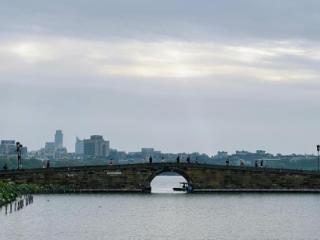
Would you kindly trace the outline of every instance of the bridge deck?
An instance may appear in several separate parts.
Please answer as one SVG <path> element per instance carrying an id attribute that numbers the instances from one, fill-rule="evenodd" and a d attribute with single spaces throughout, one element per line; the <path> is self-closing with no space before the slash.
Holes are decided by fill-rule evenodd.
<path id="1" fill-rule="evenodd" d="M 6 174 L 10 173 L 25 172 L 31 172 L 54 171 L 59 171 L 63 172 L 68 171 L 95 170 L 103 168 L 104 169 L 118 169 L 146 167 L 157 167 L 155 168 L 164 167 L 187 167 L 202 168 L 227 170 L 227 169 L 231 170 L 252 171 L 259 172 L 263 172 L 268 171 L 266 172 L 287 173 L 292 173 L 307 174 L 320 175 L 320 172 L 316 171 L 308 170 L 290 169 L 280 168 L 272 168 L 262 167 L 264 168 L 257 167 L 259 168 L 244 166 L 245 167 L 235 166 L 231 166 L 208 164 L 182 163 L 151 163 L 153 164 L 145 163 L 141 163 L 137 164 L 125 164 L 103 165 L 92 165 L 80 166 L 60 167 L 40 168 L 13 170 L 0 170 L 0 174 L 4 173 Z"/>

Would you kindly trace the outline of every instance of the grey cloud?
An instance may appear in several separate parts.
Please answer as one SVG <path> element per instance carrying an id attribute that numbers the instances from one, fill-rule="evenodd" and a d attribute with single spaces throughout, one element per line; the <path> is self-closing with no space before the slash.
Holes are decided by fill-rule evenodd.
<path id="1" fill-rule="evenodd" d="M 35 54 L 40 49 L 40 55 L 31 56 L 35 62 L 26 63 L 30 49 L 20 49 L 20 58 L 6 51 L 10 47 L 0 48 L 0 139 L 13 138 L 20 140 L 32 149 L 40 148 L 53 134 L 56 128 L 62 128 L 65 134 L 67 147 L 72 151 L 75 136 L 85 137 L 97 133 L 111 140 L 112 147 L 132 151 L 144 146 L 151 146 L 164 151 L 198 151 L 212 154 L 218 150 L 227 150 L 264 148 L 271 152 L 313 152 L 314 144 L 319 141 L 317 134 L 320 130 L 320 115 L 318 110 L 320 99 L 319 79 L 277 82 L 257 81 L 258 76 L 246 74 L 252 68 L 276 71 L 280 70 L 297 75 L 300 69 L 306 73 L 319 69 L 318 53 L 312 51 L 318 49 L 320 17 L 320 1 L 281 0 L 193 1 L 178 0 L 152 1 L 148 0 L 86 1 L 81 0 L 51 1 L 34 0 L 24 1 L 0 1 L 0 41 L 8 43 L 35 43 Z M 179 51 L 184 53 L 190 50 L 191 60 L 187 59 L 186 66 L 193 61 L 201 67 L 206 63 L 212 67 L 224 61 L 228 67 L 222 68 L 229 76 L 212 75 L 206 78 L 176 79 L 158 74 L 152 78 L 126 75 L 96 75 L 91 72 L 93 58 L 87 58 L 92 48 L 105 55 L 100 43 L 108 43 L 107 38 L 112 38 L 115 43 L 119 38 L 130 45 L 134 38 L 146 43 L 150 49 L 142 54 L 140 48 L 129 51 L 121 47 L 116 49 L 113 57 L 94 61 L 129 66 L 136 60 L 125 55 L 137 51 L 136 55 L 144 57 L 153 53 L 155 58 L 166 59 L 167 55 L 158 55 L 158 48 L 154 54 L 153 42 L 170 40 L 175 43 L 167 48 L 174 51 L 182 41 L 192 43 Z M 263 44 L 275 41 L 294 41 L 302 40 L 302 45 L 298 45 L 305 53 L 300 55 L 287 53 L 270 57 L 261 57 L 259 52 L 253 56 L 253 62 L 241 61 L 241 56 L 224 50 L 215 58 L 217 53 L 209 49 L 211 54 L 196 59 L 191 55 L 200 51 L 199 45 L 210 42 L 229 43 L 233 46 L 256 46 L 258 51 L 265 50 Z M 165 67 L 186 61 L 184 54 L 183 59 L 169 62 Z M 140 60 L 141 66 L 149 70 L 148 66 L 159 67 Z M 53 60 L 47 60 L 49 50 L 53 51 Z M 257 71 L 263 78 L 269 71 Z M 236 64 L 245 69 L 231 69 Z M 125 73 L 126 68 L 120 68 L 119 73 Z M 124 57 L 116 55 L 120 52 Z"/>
<path id="2" fill-rule="evenodd" d="M 229 40 L 239 41 L 239 37 L 250 39 L 262 38 L 269 39 L 305 38 L 318 40 L 320 35 L 318 28 L 320 24 L 320 1 L 310 0 L 305 1 L 295 0 L 269 1 L 265 0 L 257 1 L 250 0 L 226 1 L 211 0 L 197 1 L 168 0 L 164 1 L 149 1 L 145 0 L 131 1 L 87 1 L 37 1 L 13 1 L 2 3 L 0 11 L 0 25 L 2 29 L 14 31 L 15 28 L 28 32 L 32 31 L 36 33 L 47 31 L 52 34 L 98 38 L 128 37 L 144 39 L 162 36 L 193 39 L 211 39 L 224 37 Z"/>

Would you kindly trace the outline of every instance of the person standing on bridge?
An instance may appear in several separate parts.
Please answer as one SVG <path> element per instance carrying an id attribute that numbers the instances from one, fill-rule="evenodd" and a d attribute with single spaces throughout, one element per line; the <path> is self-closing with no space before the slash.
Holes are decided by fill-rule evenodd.
<path id="1" fill-rule="evenodd" d="M 226 161 L 226 166 L 230 166 L 229 165 L 230 162 L 228 158 Z"/>
<path id="2" fill-rule="evenodd" d="M 149 163 L 152 164 L 152 160 L 153 160 L 151 155 L 149 158 Z"/>
<path id="3" fill-rule="evenodd" d="M 190 156 L 188 156 L 187 159 L 187 163 L 190 163 Z"/>
<path id="4" fill-rule="evenodd" d="M 180 162 L 180 157 L 179 154 L 176 160 L 177 164 L 181 163 Z"/>
<path id="5" fill-rule="evenodd" d="M 255 164 L 255 168 L 258 168 L 258 161 L 256 159 Z"/>
<path id="6" fill-rule="evenodd" d="M 6 163 L 5 163 L 3 167 L 4 172 L 5 171 L 8 170 L 8 167 Z"/>

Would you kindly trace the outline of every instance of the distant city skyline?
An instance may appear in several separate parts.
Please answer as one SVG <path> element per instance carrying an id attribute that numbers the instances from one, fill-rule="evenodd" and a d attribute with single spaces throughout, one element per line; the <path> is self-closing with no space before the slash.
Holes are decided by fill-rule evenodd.
<path id="1" fill-rule="evenodd" d="M 315 147 L 320 141 L 320 32 L 319 1 L 282 0 L 281 2 L 263 0 L 259 1 L 243 0 L 230 2 L 217 0 L 191 1 L 173 0 L 153 1 L 139 0 L 135 1 L 121 0 L 68 1 L 64 2 L 35 0 L 30 1 L 3 1 L 0 10 L 0 132 L 0 139 L 15 139 L 27 144 L 30 149 L 39 149 L 45 142 L 52 141 L 51 137 L 56 129 L 62 129 L 65 135 L 63 144 L 69 149 L 74 149 L 75 136 L 83 138 L 98 134 L 110 139 L 112 148 L 130 151 L 149 146 L 169 152 L 189 152 L 197 151 L 212 154 L 219 150 L 235 151 L 241 149 L 249 150 L 264 149 L 272 153 L 315 153 Z"/>
<path id="2" fill-rule="evenodd" d="M 170 150 L 162 149 L 156 146 L 151 143 L 148 145 L 139 145 L 135 148 L 130 149 L 120 148 L 115 145 L 111 145 L 114 143 L 108 137 L 107 139 L 108 145 L 111 149 L 115 149 L 119 151 L 123 151 L 128 153 L 131 152 L 136 152 L 142 149 L 149 149 L 147 148 L 158 149 L 164 153 L 193 153 L 195 152 L 208 154 L 210 156 L 216 155 L 220 152 L 226 152 L 229 154 L 235 153 L 238 151 L 246 151 L 250 152 L 263 151 L 270 153 L 274 155 L 279 154 L 311 154 L 316 155 L 317 152 L 316 145 L 313 145 L 314 151 L 310 152 L 286 152 L 282 151 L 274 152 L 270 151 L 266 148 L 262 147 L 252 148 L 253 149 L 247 148 L 243 148 L 225 149 L 227 148 L 214 149 L 210 152 L 200 151 L 195 149 L 193 150 L 187 149 L 179 151 Z M 99 136 L 104 137 L 104 134 L 89 134 L 88 136 L 80 137 L 75 135 L 73 143 L 69 136 L 65 135 L 63 129 L 59 129 L 54 131 L 50 139 L 50 137 L 44 142 L 37 147 L 37 144 L 34 148 L 26 142 L 23 143 L 28 147 L 28 151 L 37 151 L 41 149 L 46 147 L 47 144 L 52 144 L 52 148 L 59 148 L 64 147 L 70 152 L 76 152 L 76 141 L 82 141 L 82 146 L 84 140 L 89 139 L 93 136 Z M 56 138 L 57 133 L 62 135 L 62 139 L 57 140 L 65 142 L 65 136 L 70 140 L 70 144 L 66 145 L 60 144 L 57 145 Z M 1 138 L 0 136 L 0 140 L 9 141 L 7 140 L 18 141 L 22 141 L 13 137 L 9 138 Z"/>

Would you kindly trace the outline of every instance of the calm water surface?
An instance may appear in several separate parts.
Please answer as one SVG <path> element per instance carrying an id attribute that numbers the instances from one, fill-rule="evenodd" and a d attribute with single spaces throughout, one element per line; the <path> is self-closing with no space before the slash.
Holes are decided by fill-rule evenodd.
<path id="1" fill-rule="evenodd" d="M 55 195 L 35 195 L 33 204 L 26 207 L 20 211 L 5 216 L 3 209 L 0 213 L 0 240 L 59 240 L 142 239 L 236 239 L 286 239 L 290 240 L 315 239 L 320 239 L 320 195 L 314 194 L 183 194 L 167 194 L 171 191 L 172 183 L 184 181 L 179 177 L 158 177 L 152 186 L 159 193 L 149 194 L 101 194 Z"/>

